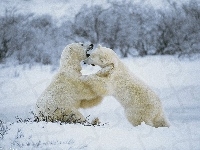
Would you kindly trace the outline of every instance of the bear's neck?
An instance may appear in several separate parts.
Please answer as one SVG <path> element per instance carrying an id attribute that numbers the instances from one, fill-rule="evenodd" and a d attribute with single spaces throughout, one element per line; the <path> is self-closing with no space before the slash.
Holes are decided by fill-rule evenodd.
<path id="1" fill-rule="evenodd" d="M 118 63 L 116 68 L 115 66 L 116 71 L 121 73 L 122 74 L 129 74 L 129 70 L 126 65 L 122 62 L 120 61 L 122 60 L 118 60 Z M 122 68 L 123 68 L 123 69 L 122 70 Z"/>
<path id="2" fill-rule="evenodd" d="M 82 70 L 80 63 L 80 61 L 78 60 L 76 61 L 67 61 L 63 63 L 60 64 L 60 72 L 63 72 L 69 74 L 69 73 L 73 75 L 81 75 L 81 68 Z"/>

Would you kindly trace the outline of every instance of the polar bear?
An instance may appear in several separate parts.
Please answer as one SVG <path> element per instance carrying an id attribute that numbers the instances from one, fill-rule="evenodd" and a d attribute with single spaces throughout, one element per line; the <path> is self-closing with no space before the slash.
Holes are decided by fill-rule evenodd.
<path id="1" fill-rule="evenodd" d="M 139 79 L 121 62 L 116 53 L 112 50 L 108 48 L 99 46 L 100 47 L 96 48 L 84 62 L 88 64 L 99 65 L 102 69 L 95 74 L 90 75 L 81 77 L 82 79 L 88 82 L 94 88 L 93 90 L 99 91 L 97 87 L 102 86 L 107 88 L 107 93 L 102 93 L 100 94 L 110 95 L 114 96 L 121 104 L 124 108 L 125 114 L 128 120 L 133 126 L 137 126 L 144 122 L 148 125 L 155 127 L 169 127 L 169 123 L 164 114 L 162 105 L 160 100 L 156 94 L 144 83 Z"/>
<path id="2" fill-rule="evenodd" d="M 87 47 L 80 43 L 74 43 L 66 46 L 61 55 L 59 72 L 55 75 L 50 84 L 40 96 L 36 103 L 36 119 L 39 121 L 50 121 L 52 122 L 59 121 L 71 123 L 82 122 L 86 121 L 85 117 L 77 110 L 81 107 L 85 108 L 94 106 L 101 102 L 102 97 L 97 95 L 89 85 L 80 80 L 81 72 L 81 67 L 80 62 L 86 58 L 86 51 L 93 48 L 92 44 Z M 82 99 L 86 101 L 90 100 L 90 103 L 80 105 Z"/>

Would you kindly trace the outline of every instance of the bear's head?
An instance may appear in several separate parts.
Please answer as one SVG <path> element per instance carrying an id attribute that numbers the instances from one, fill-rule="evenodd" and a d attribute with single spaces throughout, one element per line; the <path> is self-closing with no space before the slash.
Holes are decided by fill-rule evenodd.
<path id="1" fill-rule="evenodd" d="M 101 67 L 102 68 L 106 67 L 110 65 L 114 66 L 113 67 L 113 68 L 117 66 L 118 64 L 118 57 L 116 53 L 111 49 L 104 47 L 103 48 L 100 44 L 96 49 L 91 52 L 89 56 L 86 60 L 83 61 L 88 64 L 97 65 Z"/>
<path id="2" fill-rule="evenodd" d="M 67 46 L 63 51 L 61 55 L 61 59 L 60 62 L 62 67 L 62 64 L 70 63 L 71 61 L 71 63 L 74 62 L 79 62 L 87 58 L 86 54 L 87 52 L 88 51 L 92 49 L 93 49 L 93 44 L 86 45 L 82 43 L 74 43 L 67 45 Z"/>

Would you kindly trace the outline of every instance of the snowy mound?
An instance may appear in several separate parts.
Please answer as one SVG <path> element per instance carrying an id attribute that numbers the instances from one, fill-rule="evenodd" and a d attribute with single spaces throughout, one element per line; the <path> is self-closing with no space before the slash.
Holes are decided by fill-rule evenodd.
<path id="1" fill-rule="evenodd" d="M 154 128 L 144 124 L 134 127 L 126 120 L 123 109 L 119 103 L 112 97 L 106 97 L 101 105 L 87 110 L 83 109 L 80 110 L 84 116 L 91 120 L 97 116 L 101 122 L 101 126 L 86 126 L 78 124 L 67 124 L 38 122 L 17 122 L 16 116 L 25 119 L 31 117 L 30 111 L 34 111 L 34 107 L 37 99 L 49 83 L 55 71 L 51 71 L 50 67 L 40 67 L 36 66 L 31 69 L 25 69 L 21 66 L 15 67 L 1 68 L 0 77 L 0 118 L 4 123 L 0 122 L 0 149 L 76 149 L 83 149 L 87 150 L 100 149 L 110 150 L 111 149 L 128 149 L 132 150 L 147 149 L 175 149 L 188 150 L 192 149 L 196 150 L 200 149 L 200 132 L 199 128 L 200 122 L 200 105 L 199 101 L 200 85 L 200 67 L 200 60 L 191 61 L 185 60 L 179 60 L 174 57 L 157 57 L 136 58 L 130 58 L 121 60 L 129 67 L 129 69 L 151 87 L 158 94 L 161 99 L 167 116 L 171 124 L 170 128 Z M 82 72 L 84 74 L 95 73 L 100 68 L 94 68 L 91 66 L 84 66 Z M 107 106 L 113 106 L 112 108 Z"/>

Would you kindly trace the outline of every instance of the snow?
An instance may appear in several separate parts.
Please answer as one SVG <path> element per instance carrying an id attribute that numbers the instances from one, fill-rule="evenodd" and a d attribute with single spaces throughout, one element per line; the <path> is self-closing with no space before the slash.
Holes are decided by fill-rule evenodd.
<path id="1" fill-rule="evenodd" d="M 173 150 L 171 149 L 192 150 L 196 150 L 200 149 L 200 105 L 199 101 L 200 85 L 200 60 L 179 60 L 178 58 L 170 56 L 150 56 L 142 58 L 127 58 L 122 60 L 129 68 L 131 71 L 146 83 L 158 94 L 161 99 L 167 116 L 171 124 L 170 128 L 154 128 L 143 124 L 134 128 L 125 117 L 123 109 L 120 104 L 116 101 L 114 97 L 105 97 L 103 103 L 93 108 L 87 109 L 80 109 L 81 113 L 90 120 L 97 117 L 101 120 L 101 126 L 86 126 L 79 124 L 70 124 L 50 123 L 42 122 L 38 123 L 34 122 L 17 122 L 16 115 L 20 118 L 25 119 L 32 116 L 30 112 L 34 110 L 34 106 L 37 99 L 50 82 L 57 70 L 52 71 L 50 66 L 34 66 L 30 69 L 23 66 L 9 67 L 0 66 L 0 118 L 4 123 L 0 123 L 0 149 L 26 149 L 53 149 L 63 150 L 70 149 L 78 149 L 91 150 L 96 149 L 100 150 L 123 149 L 138 150 L 143 149 L 152 150 L 159 149 Z M 89 74 L 94 73 L 100 68 L 83 65 L 82 74 Z"/>
<path id="2" fill-rule="evenodd" d="M 158 94 L 161 99 L 167 116 L 171 124 L 170 128 L 154 128 L 143 124 L 134 128 L 125 117 L 123 109 L 113 96 L 104 97 L 104 101 L 99 106 L 88 109 L 80 109 L 80 112 L 90 121 L 94 118 L 98 117 L 101 122 L 100 126 L 86 126 L 78 124 L 70 124 L 50 123 L 42 122 L 38 123 L 30 121 L 28 122 L 19 122 L 16 117 L 24 119 L 33 118 L 31 112 L 34 111 L 34 107 L 37 99 L 44 90 L 49 84 L 53 76 L 57 70 L 52 70 L 52 66 L 34 66 L 30 68 L 27 66 L 14 66 L 12 67 L 0 65 L 0 150 L 5 150 L 10 149 L 14 150 L 19 149 L 27 150 L 32 149 L 64 150 L 69 149 L 78 149 L 91 150 L 96 149 L 101 150 L 125 150 L 138 150 L 142 149 L 153 150 L 170 150 L 174 149 L 189 150 L 199 150 L 200 148 L 200 90 L 200 60 L 179 60 L 178 58 L 169 56 L 150 56 L 143 58 L 127 58 L 122 60 L 129 68 L 130 70 L 147 84 Z M 100 4 L 104 6 L 107 4 L 107 0 L 49 0 L 0 0 L 0 15 L 4 15 L 5 8 L 9 8 L 16 7 L 18 12 L 27 13 L 34 12 L 36 15 L 49 14 L 58 19 L 58 22 L 64 19 L 73 19 L 73 16 L 76 14 L 83 4 L 91 5 Z M 135 0 L 134 2 L 142 1 L 145 4 L 150 4 L 156 8 L 167 7 L 166 0 Z M 95 72 L 101 68 L 83 65 L 82 74 L 87 75 Z"/>

